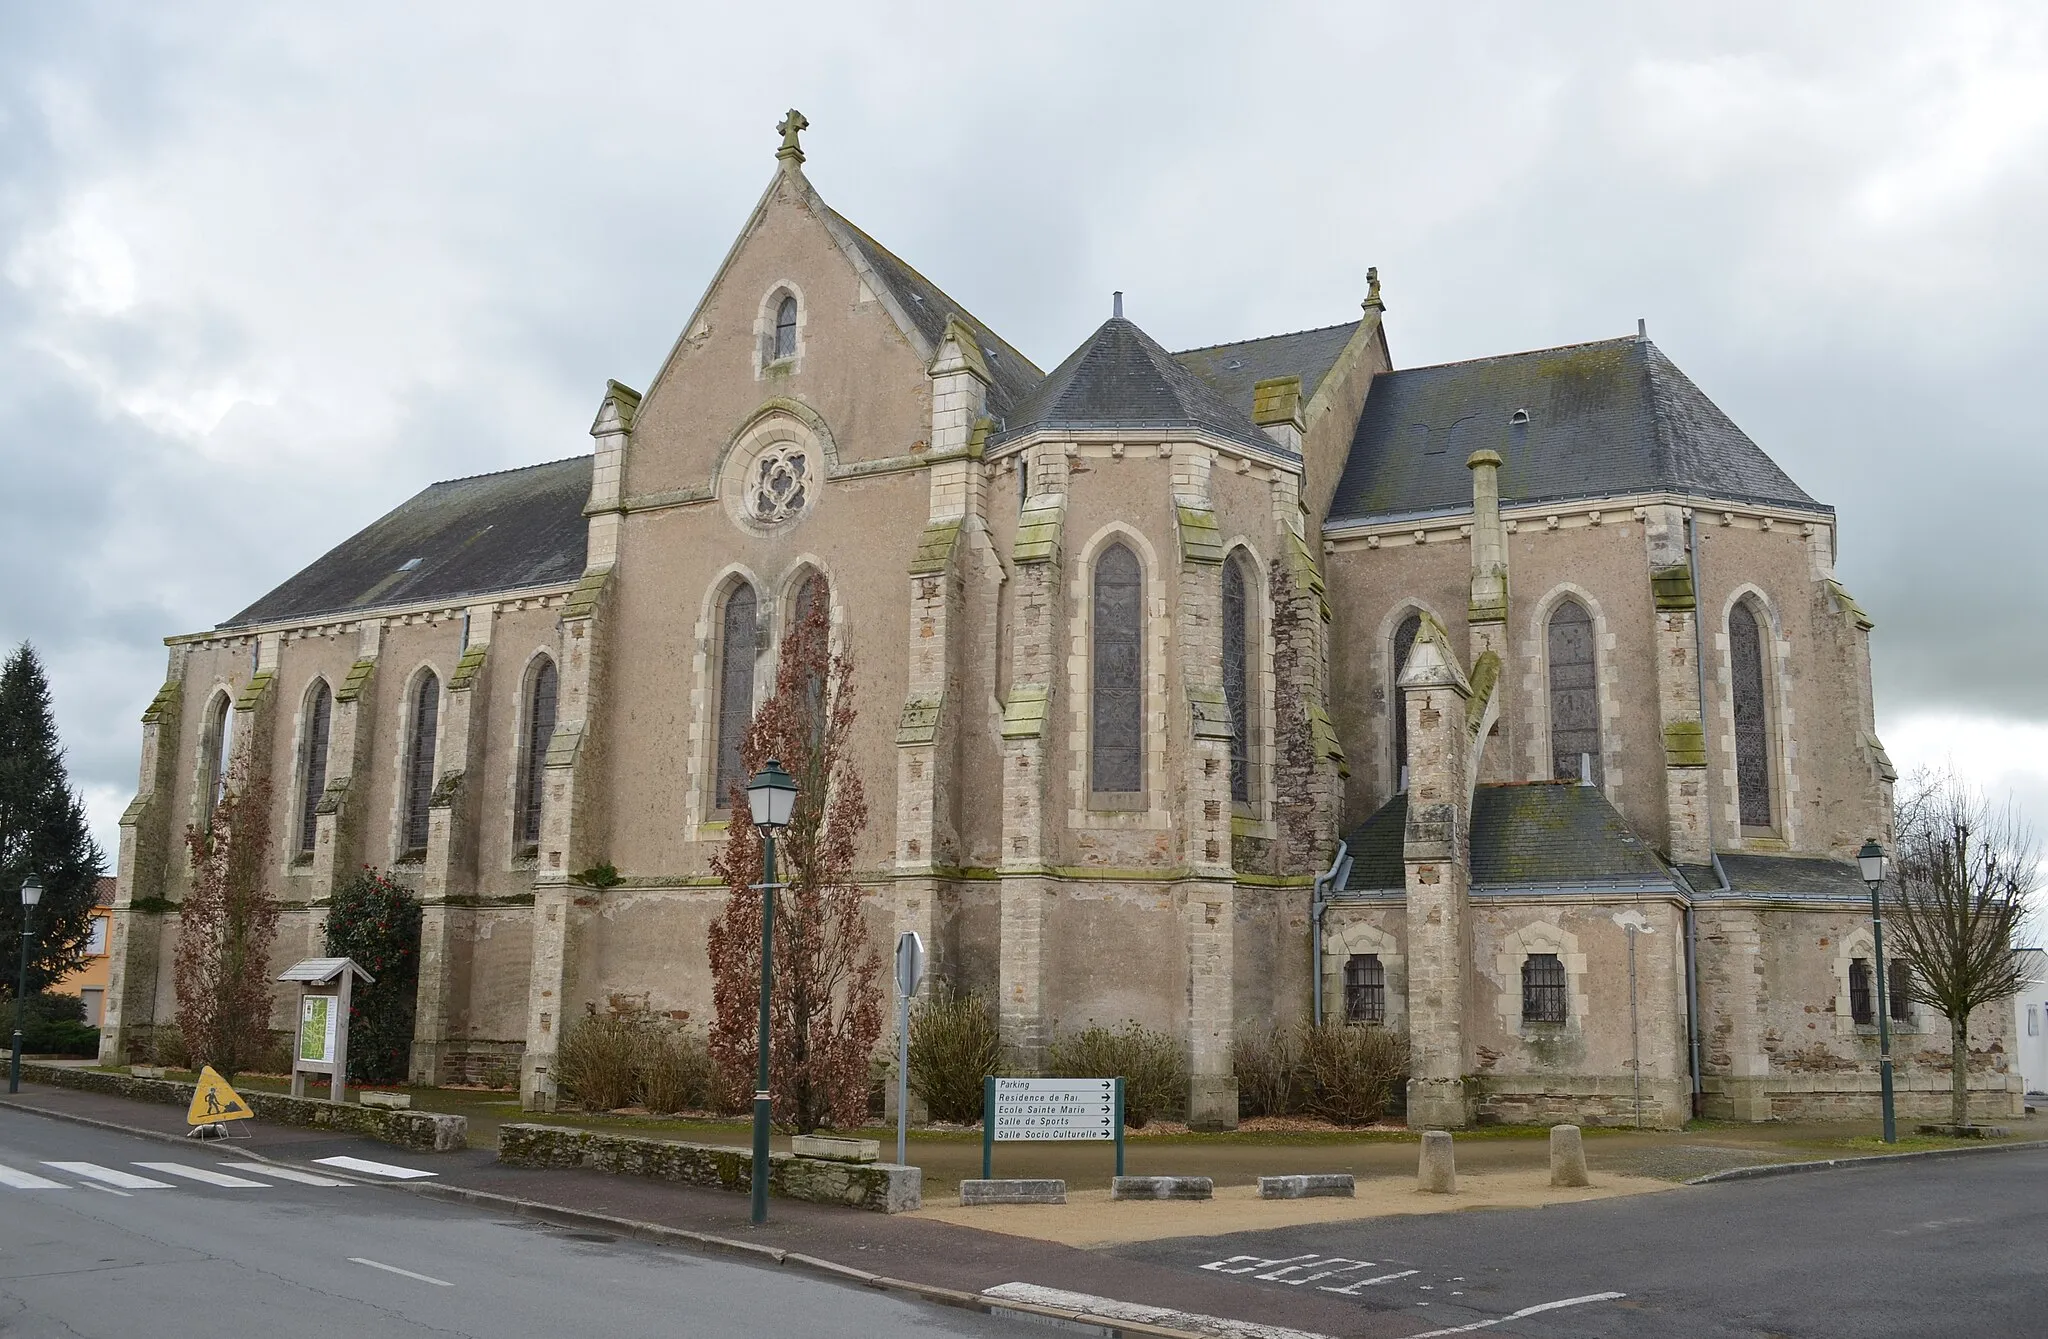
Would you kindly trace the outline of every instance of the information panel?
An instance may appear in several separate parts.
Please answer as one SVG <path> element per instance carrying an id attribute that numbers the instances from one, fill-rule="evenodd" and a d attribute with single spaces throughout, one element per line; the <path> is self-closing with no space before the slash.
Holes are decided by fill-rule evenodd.
<path id="1" fill-rule="evenodd" d="M 308 994 L 302 997 L 302 1011 L 297 1058 L 300 1063 L 332 1065 L 335 1061 L 338 1014 L 338 997 Z"/>
<path id="2" fill-rule="evenodd" d="M 998 1141 L 1110 1140 L 1116 1138 L 1115 1079 L 1090 1079 L 995 1078 L 994 1083 L 993 1138 Z"/>

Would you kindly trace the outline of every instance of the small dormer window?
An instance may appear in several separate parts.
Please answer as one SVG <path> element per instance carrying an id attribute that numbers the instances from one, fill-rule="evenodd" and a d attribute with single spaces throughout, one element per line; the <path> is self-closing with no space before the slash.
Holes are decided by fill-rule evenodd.
<path id="1" fill-rule="evenodd" d="M 1527 425 L 1530 421 L 1530 412 L 1525 408 L 1518 408 L 1511 414 L 1510 421 L 1511 425 Z"/>
<path id="2" fill-rule="evenodd" d="M 780 302 L 776 317 L 772 359 L 777 362 L 795 357 L 798 312 L 797 303 L 793 296 L 785 295 Z"/>

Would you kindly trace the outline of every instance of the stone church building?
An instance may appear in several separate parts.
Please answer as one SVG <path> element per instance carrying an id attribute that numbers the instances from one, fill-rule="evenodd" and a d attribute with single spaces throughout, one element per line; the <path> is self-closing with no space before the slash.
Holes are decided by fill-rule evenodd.
<path id="1" fill-rule="evenodd" d="M 139 793 L 123 817 L 102 1058 L 118 1061 L 176 1014 L 171 964 L 189 872 L 181 843 L 237 762 L 270 778 L 279 965 L 320 951 L 324 907 L 339 879 L 372 864 L 415 886 L 426 905 L 413 1068 L 418 1081 L 518 1083 L 530 1107 L 552 1104 L 557 1037 L 588 1010 L 710 1015 L 705 936 L 726 895 L 708 864 L 724 838 L 740 732 L 767 691 L 799 594 L 828 599 L 834 639 L 857 666 L 857 760 L 874 813 L 859 859 L 876 944 L 920 932 L 941 978 L 995 1000 L 1004 1041 L 1027 1070 L 1059 1028 L 1134 1020 L 1185 1040 L 1194 1125 L 1234 1125 L 1233 1040 L 1309 1014 L 1406 1031 L 1412 1124 L 1579 1117 L 1671 1125 L 1694 1110 L 1745 1120 L 1874 1111 L 1876 1043 L 1868 899 L 1851 857 L 1867 837 L 1890 842 L 1893 771 L 1873 730 L 1868 617 L 1835 579 L 1837 521 L 1699 390 L 1644 333 L 1431 367 L 1396 368 L 1377 276 L 1349 322 L 1172 353 L 1118 310 L 1048 372 L 825 202 L 806 176 L 792 112 L 769 185 L 644 393 L 612 381 L 598 400 L 587 453 L 428 487 L 217 628 L 170 638 L 167 679 L 144 716 Z M 1902 1110 L 1945 1110 L 1946 1023 L 1897 1001 Z M 1982 1010 L 1980 1088 L 1991 1111 L 2011 1107 L 2009 1011 Z"/>

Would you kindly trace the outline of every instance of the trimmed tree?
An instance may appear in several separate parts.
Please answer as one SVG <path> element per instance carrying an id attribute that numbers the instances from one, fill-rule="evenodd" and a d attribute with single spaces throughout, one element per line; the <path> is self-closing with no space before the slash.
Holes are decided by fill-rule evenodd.
<path id="1" fill-rule="evenodd" d="M 358 1083 L 386 1084 L 402 1082 L 407 1077 L 414 1027 L 421 932 L 421 903 L 410 889 L 368 866 L 335 891 L 326 926 L 325 951 L 331 957 L 350 957 L 375 979 L 352 992 L 348 1037 L 349 1080 Z"/>
<path id="2" fill-rule="evenodd" d="M 1976 1008 L 2008 999 L 2020 989 L 2024 977 L 2012 943 L 2038 883 L 2040 849 L 2034 835 L 2010 803 L 1997 808 L 1951 773 L 1919 776 L 1899 808 L 1895 870 L 1885 915 L 1902 963 L 1909 964 L 1907 998 L 1940 1011 L 1950 1022 L 1952 1125 L 1968 1125 L 1969 1019 Z"/>
<path id="3" fill-rule="evenodd" d="M 84 959 L 98 877 L 103 873 L 104 857 L 89 831 L 82 802 L 71 789 L 56 729 L 48 681 L 33 647 L 23 642 L 0 667 L 0 941 L 10 955 L 19 947 L 22 926 L 19 888 L 31 874 L 43 884 L 43 898 L 33 915 L 28 964 L 28 990 L 33 995 L 80 966 Z M 2 990 L 11 999 L 16 986 L 15 972 L 6 970 Z"/>
<path id="4" fill-rule="evenodd" d="M 819 594 L 798 601 L 799 613 L 784 643 L 774 694 L 756 713 L 740 749 L 749 776 L 772 758 L 780 761 L 800 787 L 790 824 L 777 834 L 778 878 L 785 885 L 776 902 L 773 990 L 770 1003 L 772 1112 L 777 1125 L 800 1133 L 859 1124 L 869 1107 L 870 1061 L 883 1028 L 882 958 L 867 935 L 861 892 L 852 879 L 857 842 L 868 821 L 863 789 L 849 754 L 855 714 L 851 659 L 830 649 L 828 601 Z M 729 888 L 727 905 L 708 933 L 714 1007 L 709 1042 L 723 1098 L 730 1109 L 743 1108 L 755 1078 L 760 965 L 762 834 L 753 825 L 743 790 L 734 786 L 726 845 L 712 863 Z"/>
<path id="5" fill-rule="evenodd" d="M 226 1078 L 253 1068 L 270 1048 L 271 956 L 279 908 L 264 888 L 270 790 L 267 780 L 237 762 L 204 824 L 187 829 L 186 842 L 192 867 L 192 888 L 179 906 L 179 930 L 174 965 L 179 1027 L 193 1067 L 209 1063 Z"/>

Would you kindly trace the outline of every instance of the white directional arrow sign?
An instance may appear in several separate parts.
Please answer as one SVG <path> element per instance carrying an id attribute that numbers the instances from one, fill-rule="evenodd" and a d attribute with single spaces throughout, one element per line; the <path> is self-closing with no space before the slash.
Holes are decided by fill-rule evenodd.
<path id="1" fill-rule="evenodd" d="M 994 1082 L 993 1138 L 998 1141 L 1110 1140 L 1115 1138 L 1115 1080 L 1104 1079 L 997 1078 Z"/>

